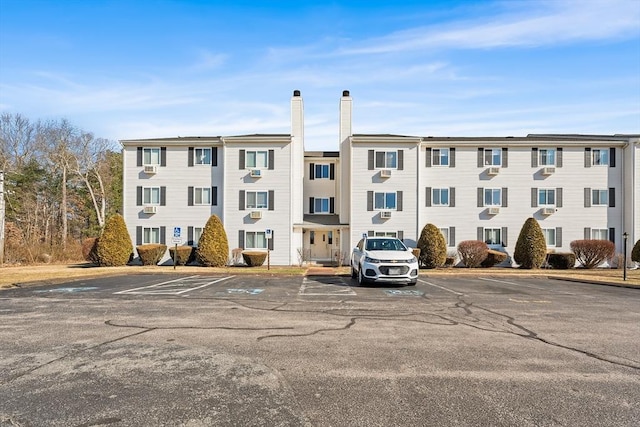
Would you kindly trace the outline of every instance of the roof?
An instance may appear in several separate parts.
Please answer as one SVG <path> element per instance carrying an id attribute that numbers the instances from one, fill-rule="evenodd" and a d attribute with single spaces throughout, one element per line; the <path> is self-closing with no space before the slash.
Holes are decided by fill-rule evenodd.
<path id="1" fill-rule="evenodd" d="M 340 152 L 338 151 L 305 151 L 304 154 L 305 157 L 319 157 L 332 158 L 336 158 L 340 156 Z"/>
<path id="2" fill-rule="evenodd" d="M 303 215 L 303 222 L 301 225 L 305 228 L 323 228 L 332 227 L 330 228 L 345 227 L 349 225 L 340 223 L 339 215 L 335 214 L 324 214 L 320 215 L 308 214 Z"/>

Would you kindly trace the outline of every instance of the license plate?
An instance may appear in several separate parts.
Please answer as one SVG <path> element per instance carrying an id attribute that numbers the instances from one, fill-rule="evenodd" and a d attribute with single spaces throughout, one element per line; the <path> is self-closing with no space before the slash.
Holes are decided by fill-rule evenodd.
<path id="1" fill-rule="evenodd" d="M 396 267 L 392 267 L 388 268 L 388 274 L 391 275 L 398 275 L 402 274 L 402 268 Z"/>

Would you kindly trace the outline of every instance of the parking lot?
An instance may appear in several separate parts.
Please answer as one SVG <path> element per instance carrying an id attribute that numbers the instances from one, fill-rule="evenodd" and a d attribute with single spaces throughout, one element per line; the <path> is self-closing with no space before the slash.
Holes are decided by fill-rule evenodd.
<path id="1" fill-rule="evenodd" d="M 639 425 L 640 414 L 640 291 L 539 278 L 469 277 L 421 277 L 416 287 L 359 287 L 347 276 L 161 275 L 146 274 L 76 281 L 57 285 L 8 290 L 0 292 L 0 425 L 111 426 L 307 425 L 311 426 L 466 425 L 508 426 L 547 425 Z"/>

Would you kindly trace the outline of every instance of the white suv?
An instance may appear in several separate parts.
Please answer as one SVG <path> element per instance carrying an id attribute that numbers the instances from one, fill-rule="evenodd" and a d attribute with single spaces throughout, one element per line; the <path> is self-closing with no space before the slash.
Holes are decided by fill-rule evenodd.
<path id="1" fill-rule="evenodd" d="M 351 258 L 351 278 L 357 278 L 359 286 L 368 282 L 385 283 L 402 283 L 415 286 L 418 276 L 418 261 L 410 249 L 405 246 L 403 242 L 396 238 L 382 237 L 368 237 L 360 240 L 353 250 Z"/>

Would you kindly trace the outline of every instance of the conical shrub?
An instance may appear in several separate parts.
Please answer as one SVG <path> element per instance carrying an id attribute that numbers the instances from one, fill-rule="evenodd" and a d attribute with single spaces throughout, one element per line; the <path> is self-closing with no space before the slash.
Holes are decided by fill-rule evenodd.
<path id="1" fill-rule="evenodd" d="M 535 218 L 528 218 L 525 222 L 520 232 L 514 251 L 514 260 L 521 268 L 530 269 L 536 269 L 541 267 L 545 260 L 547 252 L 545 239 L 541 227 Z"/>
<path id="2" fill-rule="evenodd" d="M 420 250 L 419 262 L 422 267 L 429 268 L 433 268 L 442 267 L 446 261 L 447 253 L 446 242 L 442 233 L 434 224 L 429 223 L 424 226 L 420 235 L 417 245 Z"/>
<path id="3" fill-rule="evenodd" d="M 198 248 L 196 254 L 197 261 L 204 266 L 217 267 L 226 266 L 229 256 L 229 248 L 227 236 L 221 221 L 216 215 L 212 215 L 207 222 L 198 243 Z"/>
<path id="4" fill-rule="evenodd" d="M 106 220 L 104 228 L 101 235 L 98 239 L 96 246 L 96 250 L 99 266 L 117 266 L 126 265 L 129 261 L 133 252 L 133 246 L 122 215 L 116 214 Z"/>
<path id="5" fill-rule="evenodd" d="M 634 245 L 634 246 L 631 252 L 631 260 L 637 263 L 640 263 L 640 238 Z"/>

